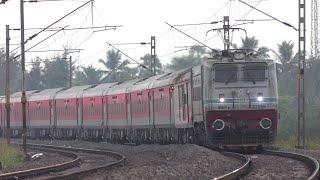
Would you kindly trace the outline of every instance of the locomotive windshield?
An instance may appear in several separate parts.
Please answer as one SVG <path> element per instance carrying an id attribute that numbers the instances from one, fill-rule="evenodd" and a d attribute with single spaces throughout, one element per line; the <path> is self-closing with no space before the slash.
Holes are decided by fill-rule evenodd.
<path id="1" fill-rule="evenodd" d="M 249 64 L 245 64 L 243 67 L 243 80 L 246 81 L 251 81 L 254 85 L 256 82 L 257 81 L 264 81 L 266 78 L 266 65 L 262 63 L 251 63 Z"/>
<path id="2" fill-rule="evenodd" d="M 232 65 L 220 64 L 222 65 L 216 65 L 215 68 L 215 82 L 221 82 L 227 84 L 231 82 L 236 82 L 238 79 L 237 70 L 238 72 L 237 67 L 238 66 Z"/>

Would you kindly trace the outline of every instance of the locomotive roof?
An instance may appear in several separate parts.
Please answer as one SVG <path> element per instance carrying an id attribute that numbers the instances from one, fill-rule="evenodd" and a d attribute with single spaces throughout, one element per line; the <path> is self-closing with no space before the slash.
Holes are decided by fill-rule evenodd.
<path id="1" fill-rule="evenodd" d="M 82 96 L 84 90 L 89 88 L 93 86 L 91 85 L 85 85 L 83 86 L 78 86 L 72 87 L 68 89 L 58 92 L 55 99 L 63 99 L 78 98 Z"/>
<path id="2" fill-rule="evenodd" d="M 132 80 L 116 83 L 111 86 L 107 93 L 107 95 L 110 95 L 121 94 L 129 92 L 130 87 L 135 83 L 138 81 L 139 81 L 139 79 L 136 79 Z"/>
<path id="3" fill-rule="evenodd" d="M 22 92 L 18 92 L 11 94 L 10 101 L 10 102 L 14 103 L 17 102 L 21 102 L 21 100 Z M 26 91 L 26 95 L 27 99 L 27 101 L 30 96 L 31 95 L 34 93 L 39 92 L 38 90 L 33 90 L 31 91 Z"/>
<path id="4" fill-rule="evenodd" d="M 103 83 L 105 84 L 100 84 L 84 90 L 83 95 L 83 97 L 98 96 L 106 95 L 104 94 L 109 90 L 112 85 L 114 85 L 114 83 Z"/>
<path id="5" fill-rule="evenodd" d="M 46 89 L 39 92 L 35 93 L 30 96 L 29 101 L 33 101 L 46 100 L 50 100 L 55 98 L 56 94 L 60 91 L 64 89 L 65 88 L 57 88 L 53 89 Z"/>

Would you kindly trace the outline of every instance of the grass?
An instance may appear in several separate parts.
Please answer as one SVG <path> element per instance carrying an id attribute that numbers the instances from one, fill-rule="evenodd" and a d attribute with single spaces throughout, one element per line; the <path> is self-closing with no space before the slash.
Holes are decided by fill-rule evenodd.
<path id="1" fill-rule="evenodd" d="M 22 163 L 24 160 L 24 156 L 22 151 L 21 151 L 17 148 L 10 146 L 8 146 L 6 142 L 0 141 L 0 161 L 2 164 L 2 168 L 4 169 L 11 168 Z"/>
<path id="2" fill-rule="evenodd" d="M 293 136 L 287 139 L 277 139 L 274 143 L 275 146 L 284 148 L 289 149 L 295 148 L 295 147 L 297 144 L 297 138 Z M 309 150 L 320 150 L 320 138 L 314 138 L 310 139 L 306 139 L 306 148 Z"/>

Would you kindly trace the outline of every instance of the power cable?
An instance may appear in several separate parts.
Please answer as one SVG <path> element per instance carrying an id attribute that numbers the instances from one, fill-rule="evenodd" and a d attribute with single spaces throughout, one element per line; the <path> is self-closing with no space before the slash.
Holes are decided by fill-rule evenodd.
<path id="1" fill-rule="evenodd" d="M 252 6 L 249 4 L 241 0 L 238 1 L 246 5 L 259 12 L 279 22 L 285 25 L 286 26 L 293 28 L 295 31 L 298 31 L 298 29 L 292 25 L 286 22 L 282 21 L 277 18 L 266 13 L 260 10 L 253 6 Z"/>
<path id="2" fill-rule="evenodd" d="M 144 64 L 139 63 L 138 61 L 129 56 L 125 53 L 111 44 L 107 42 L 106 41 L 107 44 L 121 53 L 128 58 L 133 61 L 137 64 L 146 69 L 152 72 L 152 70 L 144 65 Z"/>
<path id="3" fill-rule="evenodd" d="M 85 6 L 92 1 L 94 0 L 90 0 L 88 1 L 75 9 L 65 15 L 52 23 L 38 32 L 39 33 L 36 33 L 28 38 L 29 39 L 25 40 L 24 44 L 25 44 L 29 41 L 33 39 L 43 32 L 47 30 L 49 28 L 62 20 L 68 16 L 72 14 L 78 10 Z M 9 53 L 11 53 L 20 48 L 20 46 L 16 48 Z"/>

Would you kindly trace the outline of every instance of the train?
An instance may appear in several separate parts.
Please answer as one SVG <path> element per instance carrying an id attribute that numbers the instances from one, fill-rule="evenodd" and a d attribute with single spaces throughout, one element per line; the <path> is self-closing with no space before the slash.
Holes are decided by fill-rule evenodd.
<path id="1" fill-rule="evenodd" d="M 27 91 L 27 134 L 29 138 L 79 139 L 127 143 L 196 143 L 219 147 L 240 146 L 261 146 L 272 143 L 276 135 L 279 116 L 278 111 L 278 99 L 276 69 L 276 63 L 272 60 L 263 57 L 251 50 L 235 49 L 236 50 L 222 51 L 205 60 L 199 65 L 174 72 L 170 72 L 146 78 L 114 83 L 109 83 L 61 88 Z M 22 133 L 22 115 L 21 92 L 11 94 L 11 133 L 13 137 L 20 137 Z M 4 137 L 6 124 L 5 101 L 2 97 L 0 105 L 0 119 L 1 133 Z"/>

